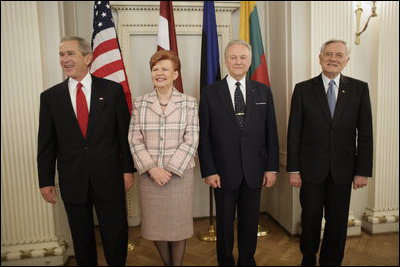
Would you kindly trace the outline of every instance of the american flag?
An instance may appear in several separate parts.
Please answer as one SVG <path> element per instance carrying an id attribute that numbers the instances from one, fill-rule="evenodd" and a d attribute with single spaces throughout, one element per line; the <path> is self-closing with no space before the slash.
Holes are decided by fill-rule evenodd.
<path id="1" fill-rule="evenodd" d="M 109 1 L 95 1 L 94 6 L 93 32 L 91 46 L 92 44 L 93 56 L 93 60 L 89 71 L 95 76 L 111 80 L 121 84 L 123 87 L 130 114 L 132 110 L 132 104 L 131 95 L 125 69 L 116 32 Z"/>

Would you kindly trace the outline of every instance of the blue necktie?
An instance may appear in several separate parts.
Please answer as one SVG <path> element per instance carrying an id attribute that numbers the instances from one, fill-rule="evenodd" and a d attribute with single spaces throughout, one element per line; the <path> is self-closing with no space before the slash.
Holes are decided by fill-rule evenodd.
<path id="1" fill-rule="evenodd" d="M 235 92 L 234 96 L 235 104 L 235 112 L 237 120 L 241 128 L 242 127 L 243 127 L 245 112 L 245 107 L 244 98 L 242 92 L 240 88 L 240 82 L 237 82 L 236 85 L 237 86 Z"/>
<path id="2" fill-rule="evenodd" d="M 335 81 L 333 80 L 332 79 L 329 83 L 329 85 L 327 93 L 327 98 L 330 110 L 331 116 L 333 119 L 335 108 L 336 102 L 336 98 L 334 89 Z"/>

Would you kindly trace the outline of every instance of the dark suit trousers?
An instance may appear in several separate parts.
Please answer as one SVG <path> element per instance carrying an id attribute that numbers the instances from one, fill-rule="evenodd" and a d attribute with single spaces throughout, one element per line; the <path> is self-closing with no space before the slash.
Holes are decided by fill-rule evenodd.
<path id="1" fill-rule="evenodd" d="M 217 188 L 214 190 L 216 206 L 217 226 L 216 224 L 217 234 L 217 257 L 219 266 L 235 266 L 235 261 L 233 255 L 234 233 L 234 225 L 236 206 L 237 208 L 237 215 L 238 221 L 237 225 L 238 241 L 238 266 L 255 266 L 254 254 L 256 249 L 257 242 L 258 224 L 261 188 L 253 189 L 249 188 L 244 179 L 241 185 L 237 190 L 229 190 L 222 188 Z"/>
<path id="2" fill-rule="evenodd" d="M 94 205 L 99 223 L 100 232 L 104 250 L 105 257 L 108 265 L 119 266 L 123 266 L 126 264 L 127 250 L 128 232 L 126 208 L 125 200 L 104 202 L 97 201 L 91 189 L 88 201 L 83 204 L 78 204 L 64 203 L 67 214 L 73 241 L 75 254 L 78 266 L 94 266 L 98 265 L 97 260 L 97 253 L 94 229 L 93 212 L 93 205 Z"/>
<path id="3" fill-rule="evenodd" d="M 320 242 L 321 222 L 323 215 L 323 211 L 325 208 L 325 225 L 319 260 L 320 266 L 337 266 L 341 265 L 344 253 L 347 231 L 348 218 L 351 192 L 351 184 L 346 184 L 342 185 L 333 183 L 330 175 L 323 184 L 316 184 L 303 182 L 300 191 L 300 200 L 302 208 L 301 220 L 302 224 L 302 232 L 300 240 L 300 249 L 303 255 L 302 265 L 311 266 L 316 265 L 316 254 L 318 251 Z"/>

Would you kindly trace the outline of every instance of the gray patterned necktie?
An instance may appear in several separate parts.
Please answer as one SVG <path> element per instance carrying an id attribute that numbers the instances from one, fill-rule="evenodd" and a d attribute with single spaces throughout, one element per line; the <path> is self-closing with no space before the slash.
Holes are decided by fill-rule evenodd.
<path id="1" fill-rule="evenodd" d="M 327 98 L 330 110 L 331 116 L 333 119 L 335 108 L 336 102 L 336 98 L 334 90 L 335 81 L 333 80 L 332 79 L 329 83 L 329 85 L 327 93 Z"/>
<path id="2" fill-rule="evenodd" d="M 244 120 L 245 114 L 245 105 L 244 98 L 242 92 L 240 88 L 240 82 L 236 82 L 236 88 L 234 97 L 235 103 L 235 112 L 236 118 L 241 128 L 243 127 Z"/>

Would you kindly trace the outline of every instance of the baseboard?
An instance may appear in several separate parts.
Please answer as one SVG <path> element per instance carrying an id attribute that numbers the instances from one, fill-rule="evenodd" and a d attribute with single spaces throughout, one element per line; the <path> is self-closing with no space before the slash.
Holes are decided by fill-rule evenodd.
<path id="1" fill-rule="evenodd" d="M 369 233 L 372 234 L 384 233 L 388 233 L 399 232 L 399 221 L 395 222 L 377 223 L 372 223 L 368 221 L 362 220 L 362 225 L 365 230 Z"/>
<path id="2" fill-rule="evenodd" d="M 27 245 L 2 246 L 1 251 L 1 266 L 49 266 L 64 265 L 68 258 L 68 244 L 65 242 L 57 243 L 59 242 L 48 242 L 44 243 L 40 243 Z"/>

